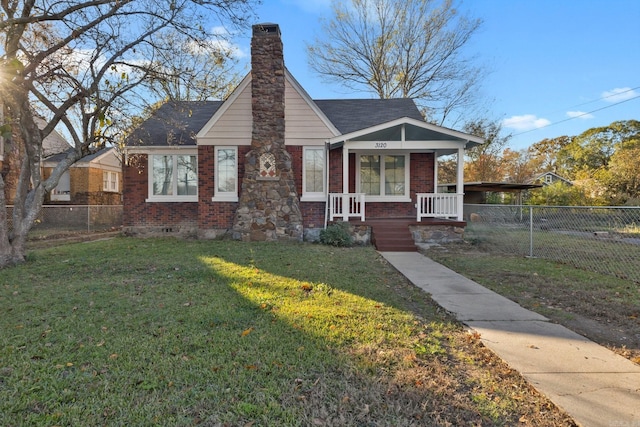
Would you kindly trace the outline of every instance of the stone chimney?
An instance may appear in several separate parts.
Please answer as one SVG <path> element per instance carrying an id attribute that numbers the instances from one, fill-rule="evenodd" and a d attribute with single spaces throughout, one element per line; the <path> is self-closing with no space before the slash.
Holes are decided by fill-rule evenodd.
<path id="1" fill-rule="evenodd" d="M 246 158 L 239 203 L 235 216 L 232 233 L 233 238 L 245 241 L 259 241 L 284 239 L 301 241 L 303 236 L 302 217 L 299 206 L 299 199 L 295 185 L 291 157 L 285 147 L 285 73 L 282 42 L 278 24 L 260 24 L 253 26 L 251 46 L 251 64 L 252 116 L 253 121 L 251 149 Z"/>

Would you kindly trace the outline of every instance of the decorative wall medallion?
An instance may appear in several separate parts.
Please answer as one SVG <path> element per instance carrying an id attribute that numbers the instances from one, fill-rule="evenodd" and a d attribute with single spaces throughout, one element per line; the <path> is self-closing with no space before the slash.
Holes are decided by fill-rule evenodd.
<path id="1" fill-rule="evenodd" d="M 259 175 L 258 179 L 263 180 L 273 180 L 278 179 L 276 168 L 276 164 L 275 157 L 272 153 L 264 153 L 260 156 L 259 165 Z"/>

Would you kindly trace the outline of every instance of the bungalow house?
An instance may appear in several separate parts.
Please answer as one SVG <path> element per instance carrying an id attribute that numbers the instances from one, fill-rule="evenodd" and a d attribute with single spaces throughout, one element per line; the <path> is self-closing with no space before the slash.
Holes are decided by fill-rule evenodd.
<path id="1" fill-rule="evenodd" d="M 251 71 L 226 101 L 166 103 L 127 137 L 124 166 L 124 231 L 133 235 L 155 233 L 181 234 L 213 239 L 226 234 L 240 240 L 314 240 L 329 222 L 348 221 L 354 233 L 367 241 L 372 233 L 381 237 L 383 222 L 402 228 L 392 234 L 404 234 L 415 240 L 423 240 L 427 229 L 458 234 L 464 225 L 462 221 L 464 149 L 484 142 L 475 136 L 426 123 L 412 99 L 360 99 L 312 100 L 285 67 L 279 27 L 274 23 L 253 26 L 252 40 Z M 458 157 L 456 193 L 437 194 L 437 157 L 452 154 Z"/>

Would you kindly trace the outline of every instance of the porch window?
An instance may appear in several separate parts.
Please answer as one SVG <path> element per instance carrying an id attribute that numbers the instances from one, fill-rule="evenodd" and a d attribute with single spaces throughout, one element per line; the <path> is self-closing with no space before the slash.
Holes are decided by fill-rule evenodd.
<path id="1" fill-rule="evenodd" d="M 215 147 L 215 189 L 213 201 L 238 201 L 238 180 L 237 147 L 221 147 Z"/>
<path id="2" fill-rule="evenodd" d="M 325 151 L 324 147 L 305 147 L 303 151 L 304 152 L 303 175 L 303 193 L 301 199 L 303 201 L 325 201 Z"/>
<path id="3" fill-rule="evenodd" d="M 119 180 L 118 172 L 104 171 L 103 174 L 103 191 L 108 192 L 118 192 L 119 188 L 118 184 Z"/>
<path id="4" fill-rule="evenodd" d="M 407 193 L 408 189 L 408 160 L 406 155 L 389 155 L 361 154 L 358 159 L 359 176 L 359 191 L 368 195 L 367 200 L 374 201 L 403 201 L 409 197 Z"/>
<path id="5" fill-rule="evenodd" d="M 149 170 L 150 176 L 150 195 L 148 201 L 197 201 L 197 156 L 194 154 L 152 154 L 149 160 L 150 166 Z"/>

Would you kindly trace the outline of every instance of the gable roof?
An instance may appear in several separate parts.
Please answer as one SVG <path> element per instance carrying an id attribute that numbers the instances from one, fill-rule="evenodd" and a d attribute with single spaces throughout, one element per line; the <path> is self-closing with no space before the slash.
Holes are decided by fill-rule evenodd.
<path id="1" fill-rule="evenodd" d="M 545 186 L 549 184 L 545 182 L 544 177 L 547 176 L 551 176 L 554 181 L 560 181 L 570 185 L 574 184 L 570 181 L 570 180 L 561 176 L 554 172 L 548 171 L 540 174 L 532 178 L 529 182 L 534 183 L 538 181 L 542 182 Z"/>
<path id="2" fill-rule="evenodd" d="M 96 165 L 102 165 L 102 161 L 109 155 L 113 155 L 115 161 L 108 161 L 103 165 L 109 166 L 119 162 L 114 147 L 105 147 L 93 153 L 83 157 L 70 166 L 73 167 L 86 167 L 90 164 L 95 162 Z M 43 160 L 43 164 L 47 167 L 54 167 L 67 156 L 69 152 L 75 150 L 71 148 L 66 151 L 47 157 Z"/>
<path id="3" fill-rule="evenodd" d="M 153 146 L 196 145 L 196 135 L 222 105 L 224 101 L 172 101 L 164 104 L 139 126 L 126 138 L 125 145 L 130 146 Z"/>
<path id="4" fill-rule="evenodd" d="M 343 135 L 384 123 L 389 122 L 402 117 L 407 117 L 422 121 L 424 120 L 413 100 L 406 98 L 400 98 L 396 99 L 348 99 L 326 100 L 314 100 L 315 104 L 319 107 L 326 116 Z"/>
<path id="5" fill-rule="evenodd" d="M 182 145 L 196 145 L 196 134 L 204 130 L 205 126 L 210 126 L 212 117 L 220 114 L 223 101 L 181 101 L 165 103 L 127 137 L 126 146 L 159 146 Z M 412 99 L 337 99 L 312 101 L 342 135 L 364 129 L 404 117 L 408 117 L 422 122 L 424 121 L 417 107 Z"/>

